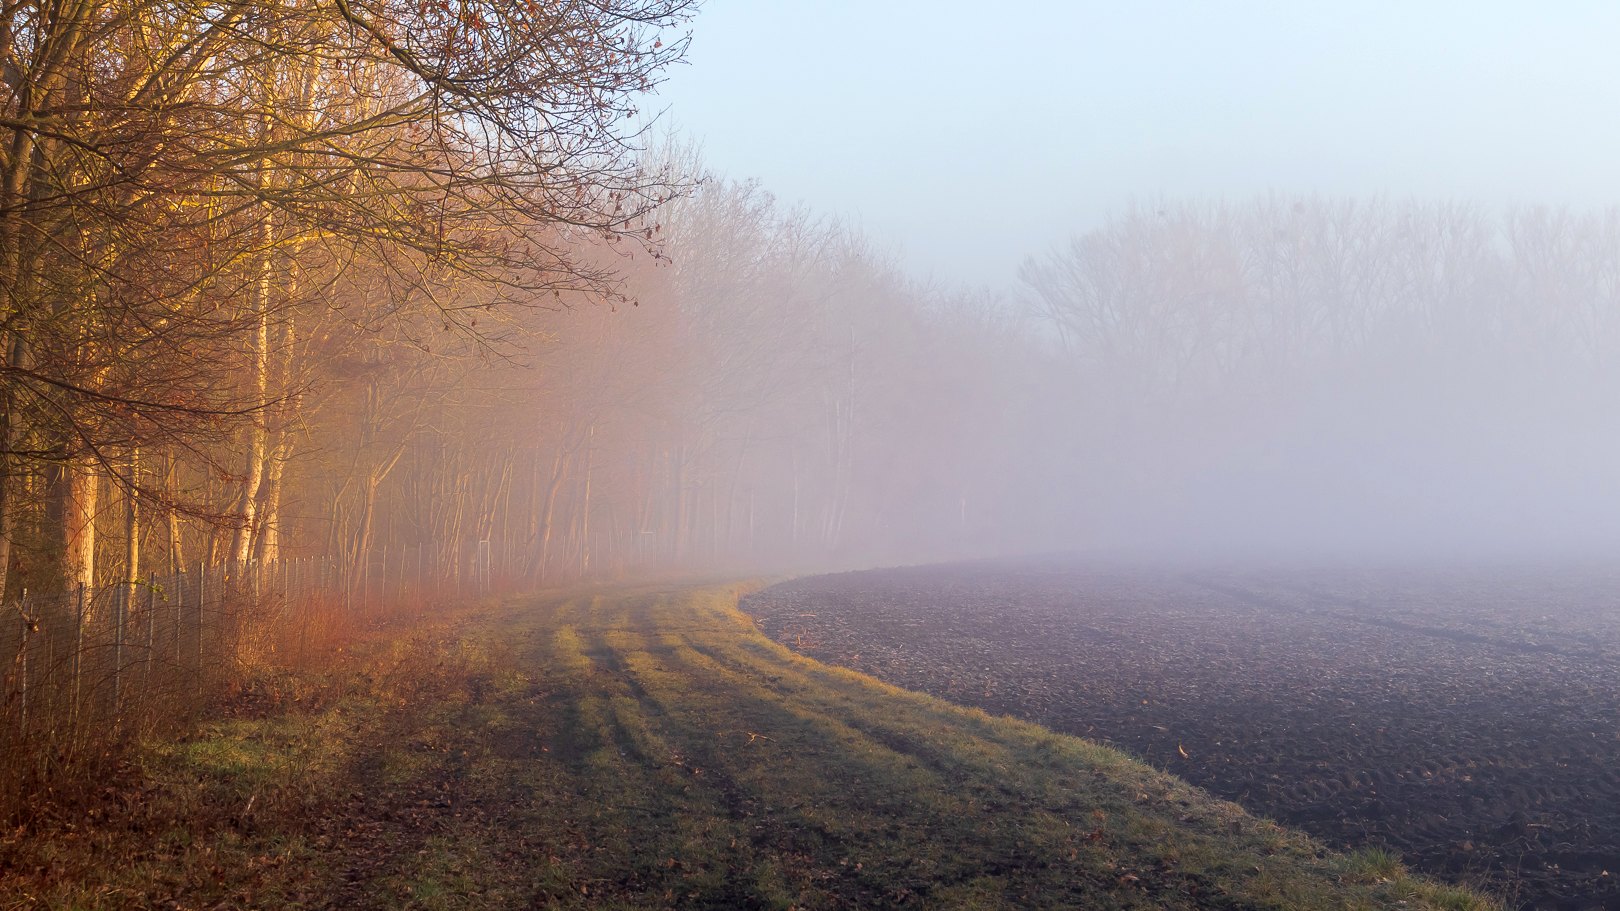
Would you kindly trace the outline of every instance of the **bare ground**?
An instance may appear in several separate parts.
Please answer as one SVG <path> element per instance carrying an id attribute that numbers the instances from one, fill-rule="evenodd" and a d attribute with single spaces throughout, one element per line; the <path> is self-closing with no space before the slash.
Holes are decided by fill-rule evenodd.
<path id="1" fill-rule="evenodd" d="M 1047 562 L 915 568 L 808 578 L 768 589 L 744 603 L 770 636 L 816 658 L 870 673 L 885 681 L 1115 745 L 1213 792 L 1341 847 L 1387 845 L 1420 870 L 1460 882 L 1483 883 L 1525 908 L 1620 910 L 1620 580 L 1605 572 L 1484 569 L 1442 571 L 1177 572 Z"/>

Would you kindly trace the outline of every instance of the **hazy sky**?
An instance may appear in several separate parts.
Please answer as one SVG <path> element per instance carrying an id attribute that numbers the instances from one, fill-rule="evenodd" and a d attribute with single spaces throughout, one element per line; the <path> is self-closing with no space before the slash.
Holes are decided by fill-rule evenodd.
<path id="1" fill-rule="evenodd" d="M 667 108 L 666 121 L 699 141 L 711 166 L 727 176 L 759 178 L 782 199 L 854 218 L 919 272 L 948 280 L 1008 286 L 1018 261 L 1084 229 L 1134 197 L 1243 196 L 1267 190 L 1465 198 L 1493 202 L 1546 201 L 1581 205 L 1620 202 L 1620 3 L 1607 0 L 1316 3 L 999 0 L 709 0 L 695 22 L 689 64 L 677 69 L 653 105 Z"/>

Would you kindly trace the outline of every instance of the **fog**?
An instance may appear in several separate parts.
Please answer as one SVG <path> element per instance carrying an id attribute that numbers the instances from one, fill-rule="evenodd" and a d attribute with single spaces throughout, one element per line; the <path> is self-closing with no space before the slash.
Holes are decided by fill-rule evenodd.
<path id="1" fill-rule="evenodd" d="M 1269 196 L 1221 203 L 1162 200 L 1128 206 L 1103 225 L 1027 258 L 1017 288 L 1002 296 L 966 294 L 914 283 L 857 234 L 781 207 L 758 187 L 717 181 L 670 213 L 672 272 L 649 284 L 627 327 L 662 311 L 694 323 L 685 368 L 698 374 L 675 433 L 692 446 L 683 469 L 699 492 L 689 521 L 716 523 L 707 540 L 714 553 L 792 565 L 799 561 L 874 561 L 1058 550 L 1185 559 L 1468 561 L 1598 559 L 1617 543 L 1616 297 L 1620 289 L 1620 213 L 1378 199 Z"/>
<path id="2" fill-rule="evenodd" d="M 508 575 L 537 581 L 686 570 L 789 571 L 1051 552 L 1182 562 L 1535 562 L 1600 560 L 1620 542 L 1620 375 L 1620 211 L 1493 207 L 1452 202 L 1266 194 L 1220 202 L 1156 199 L 1127 204 L 1097 227 L 1031 252 L 1010 288 L 972 291 L 917 279 L 884 242 L 846 221 L 780 202 L 764 186 L 714 173 L 691 149 L 671 143 L 658 160 L 691 189 L 657 210 L 657 253 L 590 244 L 583 255 L 619 283 L 617 300 L 571 291 L 551 307 L 519 308 L 467 340 L 437 341 L 431 354 L 393 348 L 345 382 L 321 381 L 302 404 L 308 416 L 286 478 L 287 526 L 294 541 L 324 540 L 355 555 L 459 537 L 487 541 Z"/>
<path id="3" fill-rule="evenodd" d="M 210 3 L 18 0 L 0 10 L 0 786 L 0 904 L 454 905 L 771 907 L 1265 905 L 1488 906 L 1408 874 L 1389 848 L 1412 849 L 1427 871 L 1539 890 L 1571 909 L 1615 895 L 1620 488 L 1620 4 L 1430 4 L 665 0 Z M 1052 731 L 877 688 L 862 673 Z M 1156 770 L 1056 732 L 1127 749 Z"/>
<path id="4" fill-rule="evenodd" d="M 467 507 L 503 559 L 540 579 L 700 568 L 795 570 L 1047 552 L 1183 561 L 1534 562 L 1602 559 L 1620 541 L 1620 437 L 1616 431 L 1620 212 L 1268 194 L 1229 202 L 1149 201 L 1125 206 L 1102 225 L 1032 254 L 1006 292 L 966 291 L 916 280 L 884 244 L 845 222 L 781 203 L 759 184 L 719 176 L 678 144 L 660 153 L 695 189 L 660 209 L 658 259 L 599 249 L 593 254 L 623 277 L 626 298 L 613 307 L 582 301 L 525 316 L 508 360 L 468 362 L 405 402 L 366 406 L 400 456 L 379 483 L 374 540 L 407 544 L 423 525 L 421 493 L 446 471 L 467 477 Z M 319 451 L 343 452 L 348 426 L 335 418 Z M 356 408 L 334 389 L 326 408 Z"/>
<path id="5" fill-rule="evenodd" d="M 135 118 L 89 120 L 2 161 L 16 173 L 1 219 L 10 299 L 0 419 L 0 593 L 136 582 L 141 567 L 331 558 L 348 586 L 401 552 L 459 581 L 471 547 L 512 585 L 678 570 L 792 570 L 1037 552 L 1107 553 L 1206 559 L 1583 560 L 1610 554 L 1620 535 L 1616 382 L 1620 242 L 1614 118 L 1620 74 L 1603 38 L 1614 11 L 1596 4 L 1540 13 L 1502 4 L 1466 18 L 1390 6 L 1329 16 L 1259 4 L 1213 13 L 1175 4 L 1109 9 L 1023 4 L 993 22 L 945 9 L 713 5 L 667 0 L 580 11 L 600 55 L 546 70 L 551 25 L 519 28 L 524 44 L 445 48 L 458 72 L 507 74 L 461 95 L 376 47 L 303 31 L 276 60 L 297 92 L 244 92 L 258 50 L 246 38 L 196 66 L 175 61 L 176 94 Z M 84 46 L 83 93 L 127 105 L 116 41 Z M 191 97 L 215 99 L 232 128 L 204 131 L 186 114 Z M 366 71 L 390 71 L 390 117 L 360 117 L 382 102 Z M 847 70 L 812 65 L 843 51 L 855 58 Z M 35 94 L 5 89 L 16 118 Z M 353 121 L 337 150 L 328 123 Z M 37 97 L 63 89 L 42 69 Z"/>
<path id="6" fill-rule="evenodd" d="M 868 9 L 837 4 L 710 8 L 685 63 L 658 92 L 665 121 L 702 144 L 704 168 L 731 181 L 757 173 L 783 203 L 847 225 L 890 274 L 877 289 L 808 294 L 849 326 L 852 454 L 837 535 L 810 549 L 865 557 L 1061 550 L 1198 559 L 1545 560 L 1602 558 L 1617 544 L 1615 330 L 1617 247 L 1613 161 L 1620 142 L 1604 112 L 1620 104 L 1620 75 L 1599 36 L 1612 33 L 1614 10 L 1594 3 L 1539 10 L 1491 3 L 1470 12 L 1378 4 L 1351 12 L 1243 3 L 1206 11 L 1191 4 L 1086 5 L 1014 4 L 999 18 L 953 7 Z M 775 475 L 764 451 L 748 464 L 756 500 L 796 486 L 804 506 L 804 465 L 836 457 L 799 452 Z M 832 48 L 849 55 L 847 67 L 818 67 Z M 704 267 L 676 252 L 683 276 Z"/>
<path id="7" fill-rule="evenodd" d="M 1396 558 L 1592 557 L 1611 551 L 1616 533 L 1615 315 L 1615 214 L 1543 209 L 1497 211 L 1461 204 L 1268 198 L 1246 204 L 1142 207 L 1026 266 L 1024 274 L 1033 304 L 1056 327 L 1086 433 L 1068 476 L 1093 542 L 1205 553 L 1288 553 Z"/>

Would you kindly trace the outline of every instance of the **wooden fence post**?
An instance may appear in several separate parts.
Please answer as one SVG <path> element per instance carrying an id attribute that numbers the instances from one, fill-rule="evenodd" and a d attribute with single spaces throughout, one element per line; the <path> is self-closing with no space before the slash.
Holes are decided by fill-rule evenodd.
<path id="1" fill-rule="evenodd" d="M 19 729 L 19 741 L 26 736 L 28 720 L 30 691 L 29 684 L 29 663 L 31 636 L 34 621 L 29 610 L 29 602 L 26 589 L 21 592 L 21 608 L 20 666 L 18 679 L 20 720 Z"/>
<path id="2" fill-rule="evenodd" d="M 143 676 L 142 689 L 148 698 L 151 693 L 151 683 L 153 662 L 155 657 L 155 610 L 156 606 L 155 593 L 156 588 L 155 580 L 149 580 L 146 589 L 146 598 L 145 615 L 147 627 L 145 661 L 143 667 Z"/>
<path id="3" fill-rule="evenodd" d="M 206 566 L 204 561 L 198 561 L 195 610 L 196 630 L 195 653 L 194 694 L 200 702 L 203 688 L 204 658 L 204 620 L 206 589 Z"/>
<path id="4" fill-rule="evenodd" d="M 83 649 L 85 610 L 85 586 L 80 582 L 71 598 L 74 605 L 74 625 L 73 650 L 70 663 L 72 676 L 69 711 L 70 728 L 76 730 L 80 706 L 83 669 Z"/>
<path id="5" fill-rule="evenodd" d="M 116 725 L 121 714 L 123 682 L 123 666 L 126 629 L 130 600 L 133 592 L 127 583 L 114 583 L 117 587 L 113 605 L 114 617 L 114 634 L 111 705 L 112 709 L 112 723 Z"/>

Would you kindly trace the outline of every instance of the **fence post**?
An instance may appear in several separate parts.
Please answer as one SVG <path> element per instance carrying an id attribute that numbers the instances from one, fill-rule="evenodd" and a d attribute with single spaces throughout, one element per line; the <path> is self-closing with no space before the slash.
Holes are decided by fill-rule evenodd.
<path id="1" fill-rule="evenodd" d="M 31 636 L 33 625 L 32 615 L 29 610 L 29 602 L 26 588 L 20 592 L 22 609 L 21 624 L 19 689 L 19 704 L 20 711 L 19 740 L 26 736 L 28 722 L 30 690 L 29 685 L 29 660 Z"/>
<path id="2" fill-rule="evenodd" d="M 493 574 L 494 552 L 490 540 L 486 538 L 479 543 L 481 566 L 481 596 L 487 597 L 493 592 Z"/>
<path id="3" fill-rule="evenodd" d="M 176 560 L 172 564 L 175 570 L 172 577 L 174 590 L 172 594 L 172 617 L 170 641 L 170 664 L 171 686 L 178 686 L 183 659 L 182 652 L 183 609 L 185 600 L 184 583 L 185 572 L 182 565 Z"/>
<path id="4" fill-rule="evenodd" d="M 195 612 L 196 628 L 194 688 L 194 695 L 200 700 L 203 688 L 204 656 L 204 618 L 206 591 L 206 567 L 205 562 L 198 560 Z"/>
<path id="5" fill-rule="evenodd" d="M 81 699 L 81 690 L 83 670 L 83 651 L 85 600 L 85 586 L 81 582 L 76 588 L 73 596 L 74 610 L 74 629 L 73 652 L 70 664 L 73 678 L 70 693 L 70 727 L 76 731 Z"/>
<path id="6" fill-rule="evenodd" d="M 117 724 L 121 714 L 122 698 L 124 649 L 130 597 L 134 593 L 127 583 L 117 583 L 117 595 L 114 599 L 114 633 L 112 687 L 111 700 L 113 724 Z"/>
<path id="7" fill-rule="evenodd" d="M 142 687 L 145 695 L 149 697 L 151 690 L 151 682 L 153 662 L 155 657 L 155 610 L 156 606 L 155 593 L 156 588 L 155 580 L 149 580 L 146 589 L 146 601 L 145 612 L 147 625 L 146 648 L 145 661 L 143 667 L 143 678 Z"/>

